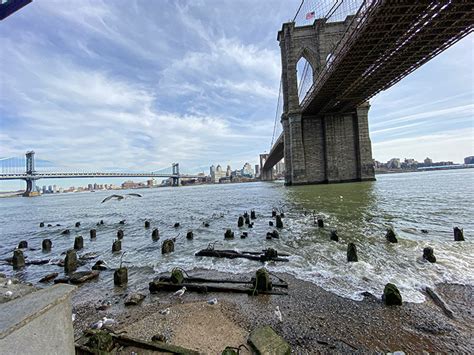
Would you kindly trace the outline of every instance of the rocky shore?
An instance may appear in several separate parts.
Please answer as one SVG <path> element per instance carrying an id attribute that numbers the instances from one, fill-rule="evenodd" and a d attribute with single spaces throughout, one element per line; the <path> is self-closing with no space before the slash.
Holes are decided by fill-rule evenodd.
<path id="1" fill-rule="evenodd" d="M 182 301 L 172 298 L 169 292 L 150 294 L 147 285 L 132 291 L 145 294 L 145 299 L 137 306 L 125 306 L 124 301 L 131 291 L 120 288 L 90 291 L 90 287 L 82 287 L 78 289 L 74 298 L 73 311 L 75 315 L 74 327 L 77 338 L 93 323 L 105 316 L 114 319 L 116 323 L 109 327 L 114 331 L 149 341 L 153 336 L 165 339 L 168 343 L 185 347 L 207 354 L 218 354 L 227 346 L 237 347 L 241 344 L 245 344 L 251 331 L 263 325 L 269 325 L 288 342 L 295 353 L 307 354 L 320 352 L 337 353 L 367 353 L 403 351 L 407 353 L 438 352 L 474 353 L 474 343 L 472 336 L 474 287 L 452 284 L 440 284 L 435 290 L 446 302 L 454 314 L 453 318 L 447 316 L 444 311 L 428 297 L 424 303 L 418 304 L 404 302 L 402 306 L 387 306 L 377 297 L 369 294 L 361 301 L 353 301 L 328 292 L 314 284 L 299 280 L 288 274 L 277 274 L 288 282 L 288 296 L 268 295 L 250 296 L 243 294 L 215 293 L 201 294 L 186 292 Z M 245 278 L 251 278 L 251 274 L 238 276 L 200 270 L 195 270 L 191 272 L 194 276 Z M 277 305 L 283 317 L 281 322 L 275 314 Z M 211 305 L 206 301 L 217 297 L 217 304 Z"/>

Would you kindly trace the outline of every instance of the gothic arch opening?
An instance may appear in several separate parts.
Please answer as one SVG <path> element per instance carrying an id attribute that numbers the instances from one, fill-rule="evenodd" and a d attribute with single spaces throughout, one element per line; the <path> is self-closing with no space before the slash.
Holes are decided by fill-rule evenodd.
<path id="1" fill-rule="evenodd" d="M 313 69 L 309 61 L 303 55 L 297 63 L 296 68 L 297 74 L 296 72 L 298 92 L 299 103 L 301 104 L 311 87 L 313 83 Z"/>

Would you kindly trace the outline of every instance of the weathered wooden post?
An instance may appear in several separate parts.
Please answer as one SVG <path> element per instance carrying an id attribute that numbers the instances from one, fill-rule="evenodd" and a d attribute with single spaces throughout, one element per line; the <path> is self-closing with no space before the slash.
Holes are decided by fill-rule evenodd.
<path id="1" fill-rule="evenodd" d="M 121 251 L 121 240 L 118 239 L 114 241 L 112 245 L 112 253 Z"/>
<path id="2" fill-rule="evenodd" d="M 25 259 L 22 251 L 18 249 L 15 249 L 13 253 L 12 263 L 13 265 L 13 269 L 20 269 L 24 267 L 25 265 Z"/>
<path id="3" fill-rule="evenodd" d="M 188 231 L 186 235 L 186 238 L 189 240 L 193 239 L 194 235 L 193 236 L 193 231 L 191 230 L 192 231 Z"/>
<path id="4" fill-rule="evenodd" d="M 82 249 L 84 244 L 83 238 L 82 236 L 79 236 L 75 237 L 74 245 L 74 249 L 77 250 L 78 250 Z"/>
<path id="5" fill-rule="evenodd" d="M 243 227 L 244 223 L 244 218 L 243 216 L 239 216 L 238 221 L 238 227 L 240 227 L 238 228 Z"/>
<path id="6" fill-rule="evenodd" d="M 233 239 L 234 237 L 234 231 L 233 233 L 231 229 L 227 229 L 224 235 L 224 238 L 227 239 Z"/>
<path id="7" fill-rule="evenodd" d="M 174 252 L 174 247 L 175 245 L 173 240 L 172 239 L 168 239 L 164 241 L 162 245 L 162 254 L 167 254 L 173 252 Z"/>
<path id="8" fill-rule="evenodd" d="M 22 241 L 20 241 L 18 247 L 18 249 L 24 249 L 28 248 L 28 242 L 24 240 Z"/>
<path id="9" fill-rule="evenodd" d="M 347 253 L 347 261 L 350 262 L 357 262 L 358 260 L 356 245 L 354 243 L 350 243 L 348 244 Z"/>
<path id="10" fill-rule="evenodd" d="M 454 235 L 454 240 L 457 241 L 464 241 L 463 229 L 457 228 L 459 227 L 454 227 L 453 231 Z"/>
<path id="11" fill-rule="evenodd" d="M 76 270 L 77 268 L 77 255 L 75 250 L 74 249 L 70 249 L 66 252 L 66 256 L 64 262 L 64 269 L 66 273 L 68 273 Z"/>
<path id="12" fill-rule="evenodd" d="M 50 252 L 52 247 L 52 241 L 49 239 L 44 239 L 42 242 L 42 251 L 45 252 Z"/>
<path id="13" fill-rule="evenodd" d="M 337 233 L 337 230 L 331 230 L 330 235 L 330 240 L 338 242 L 336 241 L 339 241 L 339 237 Z"/>
<path id="14" fill-rule="evenodd" d="M 145 221 L 145 228 L 150 228 L 150 223 L 147 219 L 147 221 Z"/>
<path id="15" fill-rule="evenodd" d="M 386 234 L 386 238 L 388 242 L 393 243 L 398 243 L 398 241 L 394 230 L 392 229 L 394 228 L 388 228 Z"/>
<path id="16" fill-rule="evenodd" d="M 276 227 L 279 228 L 283 228 L 283 224 L 282 219 L 280 215 L 277 215 L 276 218 Z"/>
<path id="17" fill-rule="evenodd" d="M 91 229 L 90 232 L 90 237 L 91 239 L 95 239 L 96 237 L 96 229 Z"/>
<path id="18" fill-rule="evenodd" d="M 155 228 L 154 230 L 153 228 L 152 235 L 152 240 L 155 241 L 159 240 L 159 230 Z"/>
<path id="19" fill-rule="evenodd" d="M 121 240 L 122 238 L 123 240 L 124 234 L 124 233 L 122 229 L 119 229 L 117 232 L 117 239 Z"/>

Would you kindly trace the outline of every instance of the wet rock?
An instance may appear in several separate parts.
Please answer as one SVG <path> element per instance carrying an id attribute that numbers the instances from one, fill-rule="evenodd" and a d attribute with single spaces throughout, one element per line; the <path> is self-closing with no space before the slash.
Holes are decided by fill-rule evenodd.
<path id="1" fill-rule="evenodd" d="M 281 218 L 284 218 L 285 216 L 284 212 L 281 212 L 280 214 Z"/>
<path id="2" fill-rule="evenodd" d="M 267 325 L 256 329 L 252 331 L 249 337 L 248 342 L 254 350 L 256 354 L 266 354 L 291 355 L 291 348 L 287 342 L 273 330 L 270 326 Z"/>
<path id="3" fill-rule="evenodd" d="M 45 226 L 44 222 L 40 222 L 39 227 L 41 227 L 41 228 Z"/>
<path id="4" fill-rule="evenodd" d="M 90 232 L 90 237 L 91 239 L 95 239 L 96 237 L 96 229 L 91 229 Z"/>
<path id="5" fill-rule="evenodd" d="M 317 220 L 317 224 L 319 228 L 324 228 L 324 220 L 322 218 L 318 217 Z"/>
<path id="6" fill-rule="evenodd" d="M 174 252 L 175 243 L 174 242 L 172 239 L 168 239 L 164 241 L 162 245 L 162 254 L 167 254 L 173 252 Z"/>
<path id="7" fill-rule="evenodd" d="M 103 260 L 99 260 L 92 266 L 92 270 L 98 270 L 102 271 L 107 269 L 107 267 L 104 261 Z"/>
<path id="8" fill-rule="evenodd" d="M 61 277 L 63 278 L 58 278 L 54 279 L 54 284 L 65 283 L 63 284 L 68 284 L 69 282 L 69 277 Z"/>
<path id="9" fill-rule="evenodd" d="M 123 230 L 119 229 L 117 232 L 117 239 L 121 240 L 122 238 L 123 240 L 124 234 Z"/>
<path id="10" fill-rule="evenodd" d="M 332 230 L 330 233 L 330 240 L 338 242 L 339 241 L 339 237 L 336 230 Z"/>
<path id="11" fill-rule="evenodd" d="M 276 227 L 279 228 L 283 228 L 283 224 L 282 219 L 280 215 L 277 215 L 276 218 Z"/>
<path id="12" fill-rule="evenodd" d="M 354 243 L 350 243 L 348 244 L 347 253 L 347 261 L 350 262 L 357 262 L 358 260 L 356 245 Z"/>
<path id="13" fill-rule="evenodd" d="M 269 221 L 269 226 L 274 226 L 274 225 L 273 221 Z"/>
<path id="14" fill-rule="evenodd" d="M 165 343 L 166 341 L 166 337 L 164 335 L 160 334 L 156 334 L 152 336 L 151 340 L 154 342 L 161 342 Z"/>
<path id="15" fill-rule="evenodd" d="M 248 237 L 248 232 L 242 232 L 241 237 L 241 239 L 244 239 Z"/>
<path id="16" fill-rule="evenodd" d="M 180 227 L 180 223 L 176 222 L 174 225 L 174 228 L 176 228 Z"/>
<path id="17" fill-rule="evenodd" d="M 155 228 L 154 230 L 153 228 L 152 235 L 152 240 L 155 241 L 159 240 L 160 236 L 159 235 L 159 230 Z"/>
<path id="18" fill-rule="evenodd" d="M 390 306 L 393 305 L 402 305 L 402 297 L 398 289 L 395 285 L 391 283 L 387 283 L 385 287 L 383 292 L 382 299 L 386 305 Z"/>
<path id="19" fill-rule="evenodd" d="M 428 230 L 424 229 L 421 229 L 421 233 L 426 234 L 428 234 Z"/>
<path id="20" fill-rule="evenodd" d="M 459 227 L 454 227 L 453 230 L 454 236 L 454 240 L 457 241 L 464 241 L 463 229 L 457 228 Z"/>
<path id="21" fill-rule="evenodd" d="M 20 241 L 18 247 L 18 249 L 24 249 L 28 248 L 28 242 L 24 240 L 22 241 Z"/>
<path id="22" fill-rule="evenodd" d="M 254 210 L 251 210 L 250 217 L 252 219 L 256 219 L 256 214 Z"/>
<path id="23" fill-rule="evenodd" d="M 388 242 L 393 243 L 398 243 L 398 241 L 396 237 L 396 235 L 393 229 L 392 228 L 388 228 L 390 229 L 387 229 L 386 238 Z"/>
<path id="24" fill-rule="evenodd" d="M 124 301 L 124 303 L 126 306 L 137 305 L 139 304 L 145 299 L 146 295 L 142 293 L 138 292 L 134 293 L 132 293 L 127 296 Z"/>
<path id="25" fill-rule="evenodd" d="M 61 224 L 56 224 L 56 226 L 61 226 Z"/>
<path id="26" fill-rule="evenodd" d="M 253 279 L 254 288 L 258 291 L 270 291 L 272 288 L 272 284 L 269 273 L 268 272 L 265 268 L 261 268 L 256 271 L 256 275 L 255 279 Z"/>
<path id="27" fill-rule="evenodd" d="M 251 224 L 249 216 L 247 214 L 247 217 L 245 217 L 245 223 L 246 225 L 250 225 Z"/>
<path id="28" fill-rule="evenodd" d="M 76 228 L 80 227 L 81 223 L 80 222 L 76 222 L 75 225 Z"/>
<path id="29" fill-rule="evenodd" d="M 211 225 L 207 222 L 203 222 L 204 227 L 208 227 Z"/>
<path id="30" fill-rule="evenodd" d="M 42 251 L 45 252 L 50 252 L 52 247 L 52 241 L 49 239 L 44 239 L 42 242 Z"/>
<path id="31" fill-rule="evenodd" d="M 25 265 L 25 259 L 22 251 L 17 249 L 13 252 L 12 264 L 14 269 L 20 269 L 24 267 Z"/>
<path id="32" fill-rule="evenodd" d="M 69 279 L 70 283 L 75 284 L 81 284 L 96 278 L 99 276 L 99 272 L 94 270 L 90 271 L 86 271 L 76 272 L 71 275 Z"/>
<path id="33" fill-rule="evenodd" d="M 74 249 L 70 249 L 66 252 L 66 256 L 64 260 L 64 268 L 66 273 L 69 273 L 76 270 L 77 269 L 77 265 L 78 263 L 76 251 Z"/>
<path id="34" fill-rule="evenodd" d="M 234 231 L 233 233 L 231 229 L 227 229 L 224 235 L 224 238 L 227 239 L 233 239 L 234 237 Z"/>
<path id="35" fill-rule="evenodd" d="M 193 231 L 188 231 L 186 235 L 186 238 L 190 240 L 191 239 L 193 239 L 194 235 L 193 236 Z"/>
<path id="36" fill-rule="evenodd" d="M 277 212 L 274 208 L 272 211 L 272 217 L 276 217 L 277 213 Z"/>
<path id="37" fill-rule="evenodd" d="M 60 233 L 63 235 L 69 235 L 70 234 L 70 230 L 68 229 L 65 230 Z"/>
<path id="38" fill-rule="evenodd" d="M 52 227 L 53 225 L 52 224 L 48 224 L 47 227 Z"/>
<path id="39" fill-rule="evenodd" d="M 279 232 L 277 230 L 273 230 L 272 235 L 273 238 L 278 239 L 279 237 Z"/>
<path id="40" fill-rule="evenodd" d="M 125 224 L 125 220 L 121 220 L 119 223 L 119 224 L 124 225 Z"/>
<path id="41" fill-rule="evenodd" d="M 435 263 L 436 261 L 436 257 L 434 256 L 434 252 L 433 248 L 429 247 L 425 247 L 423 250 L 423 258 L 432 263 Z"/>
<path id="42" fill-rule="evenodd" d="M 150 222 L 149 221 L 145 221 L 144 225 L 145 223 L 145 228 L 150 228 Z"/>
<path id="43" fill-rule="evenodd" d="M 50 282 L 52 280 L 56 278 L 59 274 L 60 273 L 55 272 L 53 273 L 48 274 L 39 280 L 39 282 L 44 283 Z"/>
<path id="44" fill-rule="evenodd" d="M 91 260 L 96 258 L 99 256 L 94 252 L 89 252 L 84 254 L 79 257 L 80 260 Z"/>
<path id="45" fill-rule="evenodd" d="M 238 221 L 238 227 L 240 227 L 238 228 L 243 227 L 244 223 L 244 218 L 243 216 L 239 216 Z"/>
<path id="46" fill-rule="evenodd" d="M 266 238 L 267 240 L 271 240 L 273 237 L 273 233 L 271 232 L 267 232 L 266 234 Z"/>
<path id="47" fill-rule="evenodd" d="M 115 240 L 112 245 L 112 253 L 121 251 L 121 240 Z"/>
<path id="48" fill-rule="evenodd" d="M 114 285 L 119 286 L 123 286 L 127 284 L 128 282 L 128 272 L 127 268 L 123 267 L 122 267 L 114 271 Z"/>
<path id="49" fill-rule="evenodd" d="M 74 248 L 75 250 L 79 250 L 83 248 L 84 243 L 83 238 L 82 236 L 77 236 L 75 239 L 74 244 Z"/>

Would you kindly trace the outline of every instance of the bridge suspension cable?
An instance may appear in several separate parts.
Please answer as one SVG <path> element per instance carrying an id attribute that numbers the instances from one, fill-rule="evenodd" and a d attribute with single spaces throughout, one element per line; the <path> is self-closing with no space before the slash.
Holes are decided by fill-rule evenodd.
<path id="1" fill-rule="evenodd" d="M 275 116 L 274 122 L 274 126 L 273 130 L 272 139 L 270 146 L 270 150 L 273 145 L 275 138 L 279 112 L 281 116 L 281 105 L 282 99 L 281 101 L 282 93 L 282 80 L 280 77 L 279 92 Z"/>

